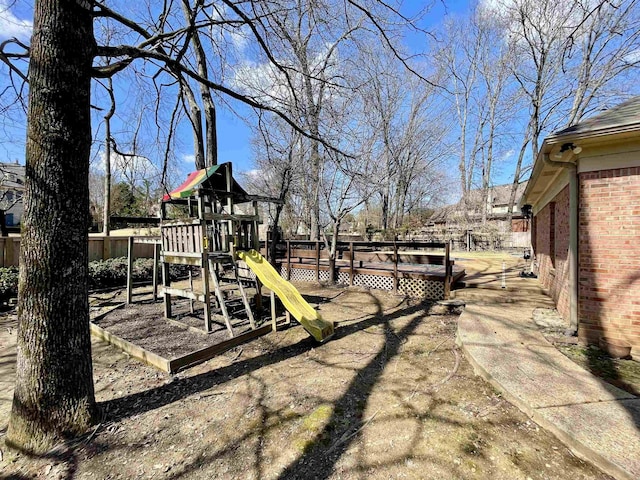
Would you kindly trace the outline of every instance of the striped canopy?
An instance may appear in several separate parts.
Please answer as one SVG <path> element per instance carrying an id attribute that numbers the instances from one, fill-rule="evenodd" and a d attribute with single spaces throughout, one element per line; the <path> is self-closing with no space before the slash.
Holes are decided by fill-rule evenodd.
<path id="1" fill-rule="evenodd" d="M 164 202 L 183 199 L 193 196 L 198 189 L 205 188 L 214 192 L 227 192 L 227 173 L 231 171 L 232 166 L 231 162 L 227 162 L 198 170 L 190 173 L 185 181 L 178 187 L 163 197 Z M 231 192 L 234 199 L 241 202 L 248 201 L 248 194 L 232 177 L 232 183 Z"/>
<path id="2" fill-rule="evenodd" d="M 176 199 L 187 198 L 193 195 L 195 189 L 201 185 L 205 181 L 214 173 L 219 169 L 220 165 L 214 165 L 214 166 L 195 171 L 190 173 L 185 181 L 178 187 L 169 193 L 164 195 L 163 201 L 167 201 Z"/>

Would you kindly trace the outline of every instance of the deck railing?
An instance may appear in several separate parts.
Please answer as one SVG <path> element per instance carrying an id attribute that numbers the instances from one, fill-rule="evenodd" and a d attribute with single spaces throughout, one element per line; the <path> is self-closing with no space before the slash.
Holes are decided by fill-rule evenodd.
<path id="1" fill-rule="evenodd" d="M 292 264 L 310 262 L 314 265 L 316 282 L 320 280 L 320 274 L 321 266 L 329 261 L 349 261 L 349 284 L 353 286 L 356 267 L 360 267 L 365 263 L 393 263 L 393 273 L 394 291 L 398 286 L 398 264 L 405 263 L 419 263 L 445 266 L 445 298 L 449 297 L 452 275 L 452 262 L 450 258 L 450 248 L 449 243 L 409 241 L 389 241 L 369 242 L 365 241 L 337 242 L 335 258 L 331 259 L 325 243 L 320 241 L 289 240 L 279 242 L 276 246 L 276 258 L 270 260 L 273 264 L 286 265 L 287 279 L 290 279 Z M 265 256 L 270 248 L 262 241 L 261 248 Z"/>

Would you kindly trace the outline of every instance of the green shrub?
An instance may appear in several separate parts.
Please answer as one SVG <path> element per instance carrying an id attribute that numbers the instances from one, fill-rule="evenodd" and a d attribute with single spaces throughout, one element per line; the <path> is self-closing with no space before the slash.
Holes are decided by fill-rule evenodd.
<path id="1" fill-rule="evenodd" d="M 122 286 L 126 285 L 127 277 L 127 257 L 121 257 L 89 262 L 89 289 L 95 289 Z M 18 267 L 0 267 L 0 303 L 6 303 L 17 296 L 18 286 Z M 153 259 L 147 258 L 139 258 L 134 260 L 133 269 L 133 282 L 151 281 L 153 272 Z M 190 267 L 185 265 L 170 265 L 170 276 L 172 280 L 186 277 Z"/>
<path id="2" fill-rule="evenodd" d="M 5 303 L 9 301 L 9 299 L 17 297 L 18 283 L 18 268 L 13 266 L 10 267 L 0 267 L 0 302 Z"/>
<path id="3" fill-rule="evenodd" d="M 90 262 L 89 267 L 89 288 L 102 288 L 126 285 L 127 277 L 127 257 L 119 257 Z M 152 279 L 153 269 L 153 259 L 147 258 L 139 258 L 134 260 L 132 277 L 134 282 L 149 281 Z M 170 275 L 172 281 L 186 276 L 190 267 L 185 265 L 170 265 Z"/>

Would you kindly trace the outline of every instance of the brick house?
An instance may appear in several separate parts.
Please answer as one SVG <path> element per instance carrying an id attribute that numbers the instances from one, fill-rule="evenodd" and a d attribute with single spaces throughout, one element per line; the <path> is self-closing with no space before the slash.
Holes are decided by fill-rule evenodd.
<path id="1" fill-rule="evenodd" d="M 20 225 L 22 219 L 24 207 L 23 203 L 25 170 L 25 166 L 17 163 L 0 163 L 0 209 L 5 213 L 5 218 L 6 226 L 11 227 Z"/>
<path id="2" fill-rule="evenodd" d="M 558 310 L 567 321 L 570 329 L 586 342 L 597 343 L 602 335 L 631 345 L 633 359 L 640 359 L 640 97 L 636 97 L 620 105 L 547 137 L 542 146 L 521 203 L 531 205 L 533 214 L 532 241 L 540 281 L 556 302 Z"/>

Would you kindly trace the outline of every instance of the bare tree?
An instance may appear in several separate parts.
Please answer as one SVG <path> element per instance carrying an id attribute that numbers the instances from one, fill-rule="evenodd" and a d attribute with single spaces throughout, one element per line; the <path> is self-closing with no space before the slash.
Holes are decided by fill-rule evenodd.
<path id="1" fill-rule="evenodd" d="M 638 16 L 635 0 L 591 3 L 578 0 L 567 2 L 516 0 L 502 6 L 502 13 L 509 31 L 509 41 L 518 62 L 512 69 L 521 91 L 528 100 L 529 116 L 528 126 L 523 136 L 521 151 L 530 143 L 531 159 L 535 160 L 539 150 L 539 138 L 543 132 L 579 121 L 606 87 L 639 63 L 635 55 L 638 47 Z M 521 175 L 528 170 L 522 163 L 525 155 L 520 155 L 516 164 L 509 207 L 509 218 L 511 218 L 517 186 L 521 179 Z"/>
<path id="2" fill-rule="evenodd" d="M 471 189 L 475 166 L 475 154 L 478 150 L 481 142 L 482 122 L 484 122 L 484 112 L 474 112 L 474 94 L 477 88 L 479 71 L 478 63 L 481 47 L 481 38 L 472 31 L 473 24 L 470 20 L 464 23 L 459 21 L 452 21 L 447 24 L 444 39 L 441 40 L 441 47 L 436 53 L 436 57 L 439 67 L 443 72 L 443 76 L 450 79 L 451 84 L 450 91 L 444 92 L 454 105 L 459 131 L 458 143 L 459 147 L 458 162 L 459 183 L 461 191 L 462 203 L 466 206 L 465 212 L 469 209 L 468 194 Z M 477 128 L 473 129 L 474 117 L 479 120 Z M 474 139 L 469 150 L 469 138 L 472 134 Z"/>
<path id="3" fill-rule="evenodd" d="M 274 113 L 292 128 L 319 146 L 327 144 L 313 120 L 291 117 L 288 112 L 256 97 L 241 93 L 224 77 L 207 77 L 185 58 L 194 32 L 215 29 L 248 27 L 259 55 L 281 71 L 289 73 L 271 53 L 283 37 L 272 34 L 284 11 L 276 2 L 224 2 L 227 8 L 213 14 L 216 4 L 202 5 L 211 12 L 203 19 L 185 24 L 181 6 L 175 2 L 165 3 L 161 12 L 153 8 L 131 9 L 127 15 L 101 2 L 36 1 L 33 38 L 27 51 L 9 52 L 0 44 L 0 59 L 20 80 L 29 82 L 29 98 L 25 217 L 21 252 L 18 313 L 19 324 L 16 385 L 6 441 L 17 448 L 37 453 L 46 452 L 55 442 L 83 432 L 95 417 L 96 407 L 93 389 L 87 294 L 87 230 L 89 214 L 88 174 L 91 145 L 90 98 L 91 78 L 112 78 L 138 62 L 154 72 L 149 75 L 157 93 L 169 88 L 179 89 L 181 77 L 205 86 L 232 101 Z M 367 23 L 370 31 L 378 32 L 385 45 L 392 47 L 392 41 L 379 20 L 379 10 L 406 20 L 384 1 L 361 4 L 355 0 L 341 2 L 340 19 Z M 94 33 L 94 21 L 100 26 L 108 22 L 116 25 L 120 35 L 97 42 Z M 304 83 L 336 81 L 328 75 L 318 75 L 312 70 L 300 70 Z M 321 106 L 322 95 L 305 99 L 306 114 L 312 116 Z M 334 38 L 320 66 L 334 62 L 334 45 L 343 41 Z M 13 62 L 26 56 L 30 59 L 28 76 Z M 155 110 L 152 122 L 161 131 L 161 112 Z M 131 147 L 132 158 L 140 158 L 142 152 Z"/>

